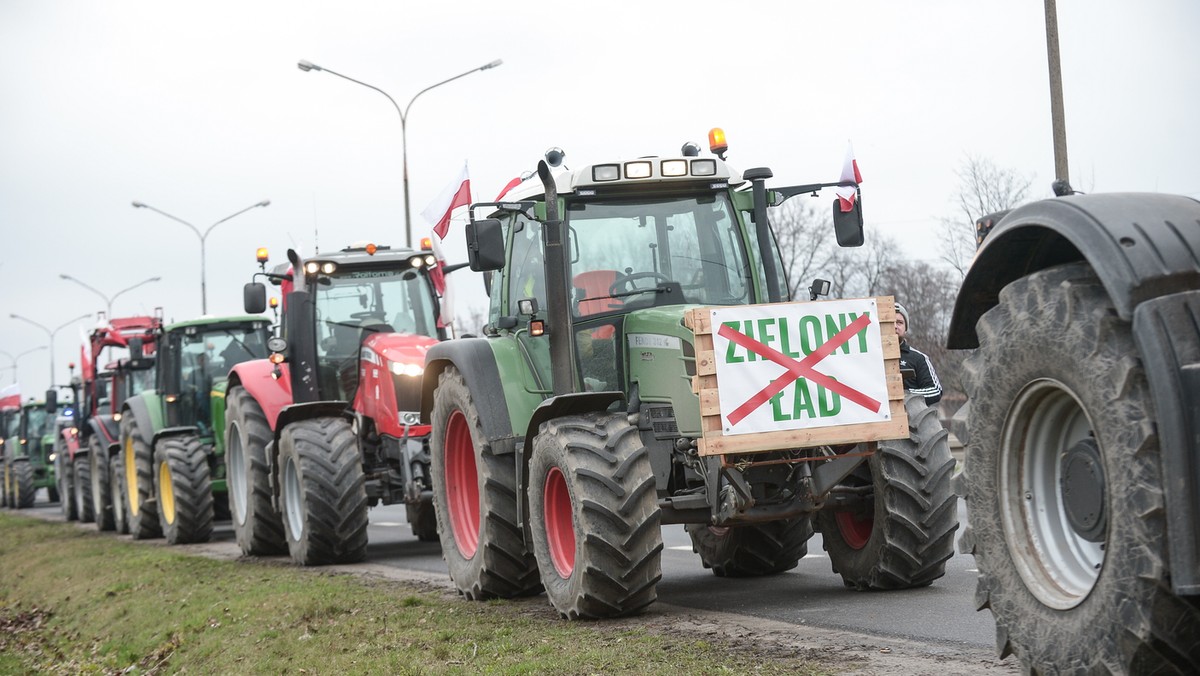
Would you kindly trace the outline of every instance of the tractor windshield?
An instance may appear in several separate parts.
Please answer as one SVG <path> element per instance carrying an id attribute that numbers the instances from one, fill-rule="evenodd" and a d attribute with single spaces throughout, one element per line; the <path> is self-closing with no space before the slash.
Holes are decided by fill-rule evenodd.
<path id="1" fill-rule="evenodd" d="M 324 279 L 316 286 L 318 331 L 318 353 L 320 357 L 331 358 L 356 357 L 363 332 L 410 333 L 437 338 L 437 330 L 433 294 L 425 276 L 414 269 L 393 269 L 385 269 L 340 271 L 333 276 Z"/>
<path id="2" fill-rule="evenodd" d="M 188 327 L 180 338 L 179 357 L 180 379 L 178 395 L 180 419 L 176 424 L 197 425 L 204 437 L 212 432 L 210 399 L 214 382 L 227 377 L 230 370 L 234 365 L 253 359 L 267 358 L 266 342 L 269 337 L 269 329 L 266 321 Z"/>
<path id="3" fill-rule="evenodd" d="M 39 406 L 26 408 L 24 414 L 28 419 L 26 430 L 27 438 L 38 438 L 53 432 L 53 417 L 48 415 L 43 407 Z"/>
<path id="4" fill-rule="evenodd" d="M 724 194 L 672 197 L 649 201 L 644 198 L 567 203 L 571 243 L 571 269 L 576 317 L 621 311 L 626 304 L 657 304 L 651 296 L 660 294 L 677 302 L 711 305 L 743 304 L 751 301 L 751 274 L 738 223 L 730 203 Z"/>

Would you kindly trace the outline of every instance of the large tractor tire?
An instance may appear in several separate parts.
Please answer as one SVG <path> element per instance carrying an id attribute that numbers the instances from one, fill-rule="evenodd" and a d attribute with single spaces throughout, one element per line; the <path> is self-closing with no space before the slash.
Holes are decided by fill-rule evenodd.
<path id="1" fill-rule="evenodd" d="M 12 472 L 13 506 L 18 509 L 27 509 L 35 506 L 36 492 L 34 473 L 34 469 L 28 458 L 19 458 L 11 462 Z"/>
<path id="2" fill-rule="evenodd" d="M 274 505 L 270 479 L 270 471 L 266 456 L 266 447 L 272 439 L 272 433 L 260 405 L 242 386 L 233 386 L 227 395 L 226 430 L 226 460 L 229 492 L 228 501 L 237 541 L 243 553 L 247 555 L 264 555 L 281 554 L 288 551 L 281 516 Z"/>
<path id="3" fill-rule="evenodd" d="M 451 578 L 458 591 L 468 599 L 511 598 L 536 594 L 542 590 L 534 554 L 527 548 L 517 517 L 516 469 L 514 456 L 497 456 L 483 446 L 484 437 L 477 410 L 461 372 L 449 366 L 439 377 L 431 414 L 431 475 L 438 532 Z"/>
<path id="4" fill-rule="evenodd" d="M 120 425 L 122 444 L 123 468 L 123 491 L 125 499 L 126 516 L 129 532 L 135 540 L 155 538 L 163 536 L 159 522 L 157 505 L 153 498 L 154 457 L 152 448 L 145 438 L 132 414 L 128 414 L 122 417 Z"/>
<path id="5" fill-rule="evenodd" d="M 970 443 L 959 487 L 968 508 L 969 524 L 959 544 L 974 556 L 980 573 L 975 597 L 977 608 L 993 611 L 1000 656 L 1017 655 L 1026 671 L 1037 673 L 1200 673 L 1200 601 L 1172 594 L 1156 413 L 1129 323 L 1120 319 L 1100 282 L 1086 264 L 1073 264 L 1044 270 L 1012 282 L 1001 291 L 998 304 L 978 321 L 979 350 L 966 361 L 966 387 L 971 402 Z"/>
<path id="6" fill-rule="evenodd" d="M 817 525 L 835 573 L 840 573 L 846 587 L 859 590 L 891 590 L 926 586 L 945 574 L 945 562 L 954 555 L 953 532 L 958 529 L 957 500 L 952 483 L 955 462 L 948 446 L 948 434 L 938 420 L 936 409 L 928 407 L 921 396 L 908 395 L 905 400 L 909 429 L 909 438 L 879 442 L 877 451 L 844 483 L 860 488 L 869 488 L 873 495 L 865 512 L 823 510 L 817 514 Z"/>
<path id="7" fill-rule="evenodd" d="M 0 467 L 0 506 L 7 508 L 11 508 L 11 494 L 12 490 L 11 485 L 12 478 L 10 465 L 7 456 L 0 458 L 0 463 L 2 463 L 2 467 Z"/>
<path id="8" fill-rule="evenodd" d="M 813 533 L 812 521 L 807 516 L 797 518 L 727 527 L 716 527 L 700 524 L 687 525 L 686 529 L 691 538 L 694 552 L 699 554 L 705 568 L 711 568 L 714 574 L 720 577 L 749 577 L 770 575 L 792 570 L 807 553 L 807 544 Z"/>
<path id="9" fill-rule="evenodd" d="M 534 441 L 530 467 L 530 521 L 535 554 L 547 596 L 556 610 L 567 619 L 609 618 L 639 613 L 656 600 L 663 546 L 655 479 L 647 449 L 643 446 L 637 428 L 629 423 L 625 414 L 591 413 L 558 418 L 544 423 Z"/>
<path id="10" fill-rule="evenodd" d="M 65 457 L 57 457 L 55 461 L 56 467 L 55 475 L 59 494 L 62 498 L 59 502 L 65 521 L 76 521 L 79 517 L 76 505 L 76 496 L 73 488 L 75 479 L 71 461 Z"/>
<path id="11" fill-rule="evenodd" d="M 78 520 L 83 523 L 91 523 L 95 520 L 94 505 L 92 499 L 92 484 L 89 454 L 77 454 L 73 461 L 68 467 L 72 474 L 72 496 Z"/>
<path id="12" fill-rule="evenodd" d="M 413 534 L 421 542 L 435 542 L 439 541 L 436 512 L 431 495 L 426 499 L 421 499 L 414 505 L 410 505 L 406 511 Z"/>
<path id="13" fill-rule="evenodd" d="M 209 541 L 213 529 L 214 515 L 212 485 L 207 451 L 198 437 L 191 435 L 180 435 L 160 439 L 156 447 L 155 470 L 156 491 L 161 529 L 169 545 Z"/>
<path id="14" fill-rule="evenodd" d="M 91 508 L 97 529 L 101 531 L 110 531 L 115 530 L 112 492 L 111 474 L 107 449 L 103 447 L 99 435 L 93 435 L 89 441 L 89 450 L 87 460 L 90 479 L 90 485 L 88 497 L 91 504 Z"/>
<path id="15" fill-rule="evenodd" d="M 347 420 L 336 417 L 320 417 L 292 422 L 281 433 L 279 462 L 281 493 L 280 497 L 286 541 L 290 555 L 296 563 L 307 566 L 359 562 L 365 558 L 367 543 L 368 506 L 361 460 L 356 439 Z"/>
<path id="16" fill-rule="evenodd" d="M 110 512 L 113 518 L 113 530 L 118 534 L 129 534 L 128 501 L 125 495 L 124 476 L 124 451 L 119 451 L 108 459 L 110 495 Z"/>

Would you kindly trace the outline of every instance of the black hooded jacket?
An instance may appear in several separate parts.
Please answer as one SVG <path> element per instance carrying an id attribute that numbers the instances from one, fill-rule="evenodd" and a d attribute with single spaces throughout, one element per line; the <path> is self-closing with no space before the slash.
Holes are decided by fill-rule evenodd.
<path id="1" fill-rule="evenodd" d="M 914 376 L 904 378 L 904 388 L 912 393 L 922 395 L 928 405 L 936 404 L 942 397 L 942 387 L 931 362 L 925 354 L 909 346 L 906 340 L 901 339 L 900 344 L 900 366 L 901 370 L 910 369 L 916 372 Z"/>

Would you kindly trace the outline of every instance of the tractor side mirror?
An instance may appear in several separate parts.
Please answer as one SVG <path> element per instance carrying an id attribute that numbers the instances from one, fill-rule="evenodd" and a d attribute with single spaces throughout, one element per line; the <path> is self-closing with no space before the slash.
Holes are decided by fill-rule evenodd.
<path id="1" fill-rule="evenodd" d="M 864 231 L 861 201 L 861 194 L 855 201 L 852 209 L 848 212 L 842 212 L 840 205 L 840 200 L 833 200 L 833 218 L 837 243 L 842 247 L 856 247 L 864 245 Z"/>
<path id="2" fill-rule="evenodd" d="M 52 388 L 46 391 L 45 400 L 45 410 L 47 413 L 52 415 L 56 413 L 57 409 L 57 390 Z"/>
<path id="3" fill-rule="evenodd" d="M 259 282 L 252 282 L 244 285 L 243 296 L 244 294 L 244 309 L 247 314 L 259 314 L 265 312 L 267 307 L 266 288 L 264 284 Z"/>
<path id="4" fill-rule="evenodd" d="M 481 272 L 499 270 L 503 268 L 505 251 L 502 224 L 498 219 L 486 219 L 477 221 L 469 221 L 466 227 L 466 238 L 470 268 L 474 271 Z"/>

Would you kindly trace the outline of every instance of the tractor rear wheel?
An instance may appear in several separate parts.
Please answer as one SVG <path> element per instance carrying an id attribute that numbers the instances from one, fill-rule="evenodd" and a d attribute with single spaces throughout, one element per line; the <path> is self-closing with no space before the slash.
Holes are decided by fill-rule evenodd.
<path id="1" fill-rule="evenodd" d="M 124 477 L 124 451 L 122 450 L 109 458 L 107 463 L 109 471 L 110 500 L 109 511 L 113 518 L 113 530 L 118 534 L 130 534 L 127 506 L 128 502 L 125 496 Z"/>
<path id="2" fill-rule="evenodd" d="M 272 439 L 272 433 L 261 407 L 249 392 L 240 386 L 233 386 L 228 393 L 225 436 L 228 485 L 228 502 L 238 544 L 245 555 L 269 555 L 288 552 L 281 515 L 274 505 L 265 447 Z"/>
<path id="3" fill-rule="evenodd" d="M 113 487 L 107 449 L 103 447 L 98 435 L 93 435 L 89 441 L 88 461 L 90 480 L 89 497 L 96 526 L 99 531 L 114 531 Z"/>
<path id="4" fill-rule="evenodd" d="M 860 512 L 825 510 L 817 513 L 817 525 L 835 573 L 840 573 L 846 587 L 861 590 L 892 590 L 926 586 L 945 574 L 945 563 L 954 553 L 953 533 L 958 528 L 957 499 L 952 484 L 955 461 L 950 453 L 946 432 L 938 420 L 936 409 L 928 407 L 921 396 L 908 395 L 905 400 L 909 429 L 909 438 L 879 442 L 878 451 L 845 482 L 873 488 L 873 497 L 867 501 L 867 508 Z"/>
<path id="5" fill-rule="evenodd" d="M 132 414 L 126 414 L 122 419 L 120 426 L 121 430 L 124 478 L 123 482 L 127 521 L 130 533 L 135 540 L 162 537 L 161 527 L 159 522 L 156 503 L 152 500 L 154 465 L 153 450 L 141 434 L 143 434 Z"/>
<path id="6" fill-rule="evenodd" d="M 318 417 L 289 423 L 280 436 L 280 496 L 285 534 L 290 555 L 296 563 L 307 566 L 359 562 L 365 558 L 367 543 L 368 505 L 357 440 L 347 420 L 336 417 Z"/>
<path id="7" fill-rule="evenodd" d="M 155 478 L 161 528 L 168 544 L 183 544 L 209 541 L 213 528 L 214 516 L 212 486 L 207 451 L 197 436 L 181 435 L 163 438 L 157 443 Z"/>
<path id="8" fill-rule="evenodd" d="M 1200 673 L 1200 600 L 1173 594 L 1163 489 L 1170 480 L 1185 486 L 1184 477 L 1164 477 L 1155 405 L 1129 321 L 1121 320 L 1101 281 L 1086 264 L 1071 264 L 1041 271 L 1010 283 L 999 293 L 999 302 L 978 321 L 979 348 L 965 363 L 965 382 L 970 401 L 970 444 L 958 488 L 966 501 L 970 521 L 959 546 L 974 556 L 980 573 L 975 597 L 978 610 L 992 610 L 1000 655 L 1016 654 L 1026 672 L 1060 664 L 1082 673 Z M 1174 318 L 1191 325 L 1196 312 L 1183 306 Z"/>
<path id="9" fill-rule="evenodd" d="M 431 414 L 431 474 L 438 531 L 451 579 L 460 593 L 469 599 L 510 598 L 535 594 L 541 591 L 536 560 L 526 545 L 517 517 L 517 502 L 515 460 L 513 456 L 498 456 L 485 447 L 481 423 L 469 389 L 461 373 L 452 365 L 440 374 Z"/>
<path id="10" fill-rule="evenodd" d="M 14 506 L 18 509 L 26 509 L 34 506 L 36 497 L 36 488 L 34 484 L 34 469 L 28 458 L 20 458 L 12 462 L 13 490 L 13 498 Z"/>
<path id="11" fill-rule="evenodd" d="M 82 523 L 92 523 L 95 519 L 94 507 L 92 499 L 92 483 L 90 469 L 90 461 L 88 455 L 77 455 L 70 466 L 72 470 L 73 497 L 78 520 Z"/>
<path id="12" fill-rule="evenodd" d="M 71 461 L 65 457 L 57 457 L 55 461 L 55 473 L 58 490 L 60 497 L 60 507 L 66 521 L 76 521 L 79 517 L 76 505 L 76 496 L 73 488 L 75 479 Z"/>
<path id="13" fill-rule="evenodd" d="M 713 527 L 701 524 L 688 525 L 686 529 L 691 537 L 694 552 L 699 554 L 705 568 L 711 568 L 714 574 L 720 577 L 747 577 L 771 575 L 793 569 L 807 553 L 807 544 L 814 531 L 809 516 L 796 518 L 726 527 Z"/>
<path id="14" fill-rule="evenodd" d="M 656 600 L 656 586 L 661 577 L 661 556 L 663 547 L 655 479 L 649 456 L 636 427 L 630 424 L 625 415 L 598 412 L 553 419 L 544 423 L 534 441 L 530 470 L 530 521 L 535 554 L 547 596 L 559 614 L 568 619 L 617 617 L 639 613 Z"/>

